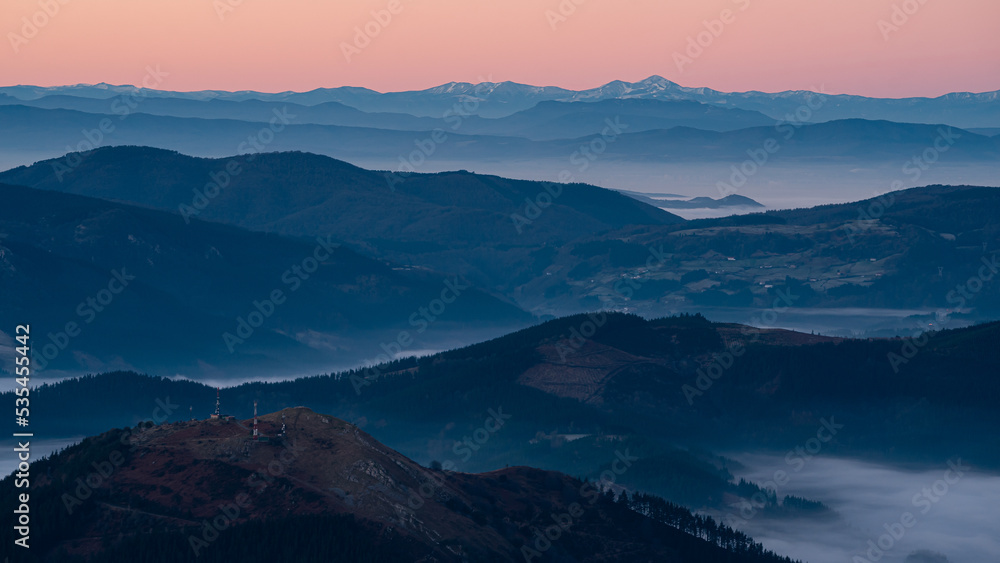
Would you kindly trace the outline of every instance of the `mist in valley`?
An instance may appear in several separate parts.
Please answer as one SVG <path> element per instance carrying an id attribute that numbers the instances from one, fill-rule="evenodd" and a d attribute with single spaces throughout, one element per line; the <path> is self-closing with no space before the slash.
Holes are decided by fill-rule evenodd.
<path id="1" fill-rule="evenodd" d="M 573 180 L 610 189 L 717 199 L 732 194 L 748 197 L 763 205 L 764 209 L 708 210 L 667 209 L 687 219 L 716 217 L 775 209 L 787 209 L 863 200 L 897 190 L 933 184 L 958 185 L 994 185 L 1000 171 L 998 163 L 949 163 L 946 155 L 925 170 L 910 165 L 904 171 L 907 161 L 863 164 L 854 161 L 804 162 L 782 161 L 780 153 L 764 165 L 746 167 L 752 174 L 738 174 L 733 170 L 746 162 L 673 162 L 666 160 L 658 162 L 626 161 L 598 157 L 583 169 L 567 155 L 566 159 L 453 161 L 430 158 L 416 168 L 417 172 L 432 173 L 463 169 L 482 174 L 490 174 L 517 179 L 556 182 L 563 170 L 569 171 Z M 399 167 L 399 157 L 380 159 L 346 159 L 359 166 L 374 169 L 396 171 Z"/>
<path id="2" fill-rule="evenodd" d="M 791 464 L 784 454 L 745 453 L 733 455 L 745 467 L 734 471 L 735 475 L 765 486 L 769 481 L 779 497 L 790 495 L 821 501 L 837 513 L 838 519 L 819 521 L 804 519 L 769 519 L 736 506 L 730 514 L 716 515 L 756 538 L 768 549 L 811 563 L 858 563 L 879 561 L 885 563 L 970 563 L 991 561 L 1000 550 L 1000 522 L 996 518 L 996 499 L 1000 497 L 1000 474 L 980 468 L 958 455 L 932 466 L 903 468 L 823 455 L 814 457 L 791 455 Z"/>

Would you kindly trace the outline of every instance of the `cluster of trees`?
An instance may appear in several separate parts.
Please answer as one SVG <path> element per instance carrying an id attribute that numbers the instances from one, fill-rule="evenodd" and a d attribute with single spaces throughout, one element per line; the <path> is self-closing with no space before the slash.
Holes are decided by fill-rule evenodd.
<path id="1" fill-rule="evenodd" d="M 747 535 L 715 521 L 712 517 L 695 514 L 685 508 L 648 494 L 638 493 L 631 495 L 621 494 L 618 501 L 632 510 L 659 522 L 667 524 L 684 532 L 709 542 L 731 553 L 741 556 L 740 561 L 767 563 L 793 563 L 792 559 L 778 555 L 766 549 Z"/>

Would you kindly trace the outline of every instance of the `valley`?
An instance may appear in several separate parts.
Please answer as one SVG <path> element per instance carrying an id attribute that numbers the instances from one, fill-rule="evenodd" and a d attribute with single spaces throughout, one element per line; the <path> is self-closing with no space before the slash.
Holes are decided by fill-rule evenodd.
<path id="1" fill-rule="evenodd" d="M 0 445 L 0 506 L 15 522 L 0 529 L 3 563 L 343 562 L 778 563 L 980 563 L 1000 558 L 995 501 L 1000 492 L 1000 283 L 1000 90 L 995 78 L 997 7 L 977 0 L 899 7 L 889 0 L 806 8 L 780 0 L 767 3 L 524 3 L 280 3 L 34 4 L 13 0 L 0 9 L 13 24 L 0 102 L 0 403 L 16 407 Z"/>

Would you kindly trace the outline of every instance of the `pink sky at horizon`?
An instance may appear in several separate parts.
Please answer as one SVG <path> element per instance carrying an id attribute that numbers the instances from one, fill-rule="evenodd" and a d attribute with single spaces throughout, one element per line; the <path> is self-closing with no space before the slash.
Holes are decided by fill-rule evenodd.
<path id="1" fill-rule="evenodd" d="M 62 85 L 84 83 L 138 84 L 151 65 L 170 74 L 156 88 L 175 91 L 209 90 L 305 91 L 320 87 L 362 86 L 381 91 L 418 90 L 453 81 L 507 81 L 575 89 L 593 88 L 617 79 L 633 82 L 657 74 L 685 86 L 731 91 L 813 90 L 883 97 L 936 96 L 953 91 L 1000 91 L 1000 34 L 995 32 L 1000 6 L 996 0 L 710 0 L 505 0 L 356 0 L 351 3 L 302 0 L 94 0 L 86 3 L 61 0 L 5 0 L 0 9 L 4 45 L 0 47 L 0 84 Z M 378 32 L 367 45 L 358 42 L 348 61 L 343 51 L 365 27 Z M 387 15 L 390 5 L 397 8 L 387 25 L 377 24 L 373 11 Z M 43 13 L 41 5 L 60 6 L 53 16 Z M 700 37 L 702 52 L 685 50 Z M 40 24 L 35 35 L 23 18 Z M 721 21 L 724 9 L 731 11 L 726 23 Z M 880 29 L 880 20 L 897 27 Z M 220 18 L 218 6 L 230 7 Z M 676 54 L 688 57 L 679 66 Z"/>

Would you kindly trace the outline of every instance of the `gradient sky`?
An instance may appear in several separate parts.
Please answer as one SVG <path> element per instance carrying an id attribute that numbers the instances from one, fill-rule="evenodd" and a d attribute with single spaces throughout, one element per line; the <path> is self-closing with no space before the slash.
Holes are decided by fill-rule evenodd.
<path id="1" fill-rule="evenodd" d="M 40 15 L 39 0 L 3 0 L 0 6 L 0 27 L 6 39 L 0 49 L 0 84 L 57 85 L 87 83 L 138 84 L 151 64 L 170 74 L 158 88 L 181 91 L 206 89 L 280 91 L 352 85 L 383 91 L 421 89 L 451 81 L 506 81 L 584 89 L 618 79 L 633 81 L 657 74 L 686 86 L 705 86 L 724 91 L 808 89 L 886 97 L 934 96 L 953 91 L 990 91 L 1000 89 L 1000 0 L 864 0 L 398 0 L 399 11 L 385 27 L 372 23 L 372 11 L 386 10 L 390 0 L 64 0 L 55 16 Z M 705 30 L 704 21 L 717 19 L 725 8 L 733 11 L 733 18 L 690 63 L 679 69 L 673 53 L 684 53 L 689 40 Z M 355 28 L 367 25 L 379 33 L 347 62 L 341 43 L 354 43 Z M 916 10 L 896 31 L 880 31 L 879 20 L 891 22 L 894 5 Z M 546 12 L 559 13 L 560 5 L 576 9 L 553 27 Z M 28 39 L 22 17 L 45 23 Z M 14 52 L 13 33 L 25 38 Z M 219 17 L 218 6 L 233 7 Z"/>

